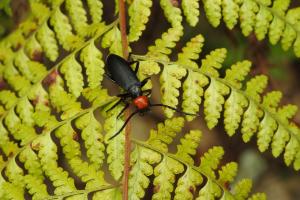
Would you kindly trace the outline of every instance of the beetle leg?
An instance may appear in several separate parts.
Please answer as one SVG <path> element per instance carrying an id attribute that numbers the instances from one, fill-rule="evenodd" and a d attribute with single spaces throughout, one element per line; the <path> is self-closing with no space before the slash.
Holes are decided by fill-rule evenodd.
<path id="1" fill-rule="evenodd" d="M 128 63 L 130 65 L 132 65 L 136 63 L 136 66 L 134 72 L 136 75 L 139 69 L 139 63 L 140 65 L 139 61 L 133 61 Z"/>
<path id="2" fill-rule="evenodd" d="M 145 96 L 149 96 L 151 93 L 151 89 L 146 90 L 142 91 L 143 95 L 145 92 Z"/>
<path id="3" fill-rule="evenodd" d="M 143 81 L 142 79 L 141 86 L 142 87 L 147 83 L 150 78 L 151 77 L 149 77 L 145 78 Z"/>
<path id="4" fill-rule="evenodd" d="M 120 99 L 110 108 L 105 112 L 107 112 L 113 109 L 123 101 L 125 100 L 122 98 Z"/>
<path id="5" fill-rule="evenodd" d="M 122 114 L 129 106 L 128 102 L 120 112 L 117 117 L 118 120 L 119 118 Z"/>

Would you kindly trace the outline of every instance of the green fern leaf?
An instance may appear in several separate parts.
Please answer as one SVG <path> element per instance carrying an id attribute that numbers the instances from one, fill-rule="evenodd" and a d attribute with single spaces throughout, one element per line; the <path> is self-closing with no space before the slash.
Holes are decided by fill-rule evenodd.
<path id="1" fill-rule="evenodd" d="M 53 186 L 55 187 L 54 194 L 62 194 L 74 191 L 76 188 L 74 184 L 74 180 L 72 178 L 68 177 L 68 173 L 65 171 L 60 167 L 58 167 L 58 165 L 56 161 L 58 158 L 57 152 L 57 148 L 55 144 L 52 140 L 50 134 L 45 134 L 40 136 L 32 142 L 32 146 L 34 146 L 38 148 L 38 154 L 42 167 L 43 170 L 45 174 L 51 181 Z"/>
<path id="2" fill-rule="evenodd" d="M 157 163 L 161 160 L 161 155 L 149 149 L 140 146 L 136 146 L 134 150 L 131 154 L 131 162 L 134 163 L 130 172 L 129 185 L 129 191 L 128 198 L 131 199 L 138 199 L 143 198 L 145 194 L 145 190 L 148 186 L 150 182 L 149 175 L 150 177 L 153 173 L 153 169 L 152 164 Z"/>
<path id="3" fill-rule="evenodd" d="M 272 143 L 271 145 L 272 149 L 272 153 L 274 157 L 278 157 L 282 152 L 283 151 L 286 144 L 289 141 L 290 137 L 290 136 L 287 130 L 281 125 L 279 125 L 272 139 Z"/>
<path id="4" fill-rule="evenodd" d="M 271 117 L 269 113 L 265 113 L 264 117 L 260 124 L 258 135 L 258 145 L 259 149 L 261 152 L 265 151 L 268 147 L 270 142 L 271 142 L 274 132 L 277 128 L 277 124 L 275 120 Z M 274 91 L 269 93 L 265 96 L 264 97 L 262 105 L 263 104 L 270 111 L 274 113 L 276 112 L 275 108 L 276 109 L 281 98 L 282 94 L 279 92 Z"/>
<path id="5" fill-rule="evenodd" d="M 119 131 L 122 126 L 124 122 L 121 118 L 117 118 L 117 116 L 122 109 L 122 106 L 117 106 L 117 107 L 110 111 L 106 117 L 104 125 L 104 129 L 106 133 L 105 136 L 105 143 L 108 145 L 106 151 L 108 155 L 107 162 L 109 165 L 109 169 L 111 172 L 113 177 L 117 180 L 122 176 L 123 171 L 124 157 L 119 155 L 124 155 L 124 128 L 122 131 L 119 135 L 112 139 L 108 141 L 108 139 L 114 135 L 115 133 Z"/>
<path id="6" fill-rule="evenodd" d="M 115 189 L 110 189 L 98 192 L 97 191 L 93 197 L 93 200 L 100 200 L 98 199 L 105 200 L 122 200 L 122 193 L 120 189 L 121 188 L 113 188 Z"/>
<path id="7" fill-rule="evenodd" d="M 219 163 L 222 158 L 224 154 L 224 151 L 222 147 L 216 146 L 212 148 L 208 150 L 209 151 L 205 153 L 203 157 L 201 157 L 200 167 L 199 167 L 207 176 L 212 178 L 213 180 L 215 177 L 215 175 L 214 170 L 218 167 Z"/>
<path id="8" fill-rule="evenodd" d="M 181 68 L 176 65 L 165 65 L 162 73 L 160 77 L 161 88 L 161 92 L 162 96 L 161 101 L 162 103 L 172 107 L 176 107 L 178 104 L 179 89 L 181 86 L 180 78 L 181 80 L 186 74 L 186 70 L 183 68 Z M 167 117 L 172 117 L 174 113 L 174 111 L 170 109 L 166 108 L 164 110 Z"/>
<path id="9" fill-rule="evenodd" d="M 211 52 L 210 53 L 210 54 L 206 56 L 206 58 L 202 60 L 202 64 L 200 70 L 200 71 L 204 73 L 215 77 L 219 77 L 219 72 L 216 70 L 221 68 L 227 53 L 227 50 L 224 48 L 219 48 L 221 49 L 217 49 Z"/>
<path id="10" fill-rule="evenodd" d="M 7 157 L 15 154 L 15 153 L 18 149 L 18 145 L 10 140 L 9 138 L 8 131 L 4 128 L 3 123 L 2 121 L 0 124 L 0 138 L 1 136 L 0 145 L 1 149 L 5 155 Z"/>
<path id="11" fill-rule="evenodd" d="M 260 119 L 263 115 L 263 113 L 253 101 L 254 99 L 257 103 L 261 101 L 260 93 L 261 94 L 266 86 L 267 82 L 267 77 L 262 75 L 261 76 L 257 76 L 253 78 L 249 81 L 247 83 L 246 94 L 251 97 L 248 108 L 244 114 L 242 124 L 242 130 L 241 128 L 242 136 L 244 142 L 248 142 L 251 138 L 255 132 L 257 132 L 258 126 L 259 128 Z"/>
<path id="12" fill-rule="evenodd" d="M 198 18 L 200 14 L 199 5 L 199 0 L 182 0 L 182 2 L 181 2 L 184 15 L 186 16 L 186 19 L 189 24 L 190 25 L 195 27 L 199 20 Z"/>
<path id="13" fill-rule="evenodd" d="M 286 10 L 287 10 L 290 3 L 290 1 L 288 0 L 275 0 L 273 3 L 273 5 L 272 10 L 276 11 L 276 15 L 273 16 L 273 19 L 270 25 L 269 30 L 269 39 L 270 43 L 274 45 L 280 40 L 280 36 L 282 35 L 285 28 L 285 23 L 283 19 L 284 19 Z"/>
<path id="14" fill-rule="evenodd" d="M 208 179 L 204 187 L 200 189 L 198 198 L 195 199 L 198 200 L 214 200 L 216 196 L 217 197 L 220 197 L 222 192 L 220 188 L 212 179 L 208 178 Z"/>
<path id="15" fill-rule="evenodd" d="M 220 0 L 203 0 L 205 13 L 206 13 L 209 22 L 213 27 L 217 27 L 220 23 L 221 15 L 221 5 L 222 1 Z"/>
<path id="16" fill-rule="evenodd" d="M 59 8 L 57 8 L 51 16 L 50 22 L 53 27 L 57 37 L 62 47 L 68 51 L 72 50 L 78 47 L 83 43 L 82 39 L 72 33 L 72 26 L 70 25 L 68 17 L 61 12 Z"/>
<path id="17" fill-rule="evenodd" d="M 84 86 L 83 79 L 83 78 L 81 66 L 76 60 L 74 56 L 70 56 L 72 57 L 67 58 L 65 62 L 64 61 L 60 68 L 61 73 L 64 74 L 64 77 L 66 80 L 67 85 L 70 91 L 75 97 L 79 97 L 83 89 L 83 84 Z"/>
<path id="18" fill-rule="evenodd" d="M 28 191 L 28 193 L 32 195 L 32 200 L 44 199 L 49 195 L 47 191 L 47 187 L 43 182 L 43 180 L 39 179 L 36 177 L 28 174 L 28 175 L 25 176 L 24 180 L 26 184 L 26 187 Z"/>
<path id="19" fill-rule="evenodd" d="M 202 175 L 189 167 L 188 166 L 184 174 L 184 175 L 179 178 L 175 192 L 174 200 L 191 199 L 193 199 L 194 195 L 195 190 L 196 192 L 196 187 L 200 185 L 203 181 Z"/>
<path id="20" fill-rule="evenodd" d="M 216 126 L 220 117 L 220 114 L 222 110 L 222 106 L 225 101 L 223 97 L 229 93 L 229 88 L 225 85 L 223 83 L 219 82 L 214 79 L 211 79 L 210 85 L 204 94 L 205 99 L 204 102 L 204 110 L 205 118 L 208 128 L 211 129 Z"/>
<path id="21" fill-rule="evenodd" d="M 110 53 L 113 53 L 121 56 L 122 54 L 121 38 L 121 34 L 119 29 L 116 26 L 114 27 L 104 35 L 102 40 L 101 44 L 103 48 L 109 48 Z"/>
<path id="22" fill-rule="evenodd" d="M 97 87 L 97 88 L 92 89 L 90 88 L 84 88 L 82 95 L 94 106 L 101 105 L 101 103 L 109 99 L 110 98 L 106 89 L 101 89 Z"/>
<path id="23" fill-rule="evenodd" d="M 199 58 L 199 54 L 201 53 L 204 41 L 204 39 L 202 35 L 200 34 L 191 39 L 182 49 L 182 52 L 178 54 L 178 64 L 188 66 L 193 69 L 198 69 L 198 65 L 192 60 L 196 60 Z"/>
<path id="24" fill-rule="evenodd" d="M 228 183 L 232 182 L 237 173 L 238 167 L 237 163 L 233 162 L 229 162 L 231 163 L 228 163 L 224 166 L 218 171 L 219 175 L 219 179 L 218 180 L 221 184 L 225 186 L 226 183 Z"/>
<path id="25" fill-rule="evenodd" d="M 177 26 L 168 29 L 167 32 L 163 33 L 161 39 L 157 39 L 155 42 L 155 45 L 149 47 L 148 50 L 147 56 L 150 56 L 154 58 L 161 59 L 165 61 L 169 61 L 169 57 L 167 55 L 171 53 L 171 49 L 169 48 L 174 48 L 176 44 L 175 42 L 177 42 L 183 34 L 183 27 L 181 26 Z M 165 0 L 163 1 L 167 1 L 169 0 Z"/>
<path id="26" fill-rule="evenodd" d="M 5 199 L 16 200 L 24 200 L 24 192 L 23 188 L 21 188 L 13 184 L 6 182 L 4 183 L 3 184 L 3 193 L 4 193 L 2 197 Z"/>
<path id="27" fill-rule="evenodd" d="M 299 164 L 300 156 L 299 152 L 300 150 L 300 146 L 298 138 L 300 135 L 300 129 L 293 123 L 291 123 L 290 126 L 291 130 L 296 134 L 291 135 L 290 139 L 288 143 L 285 148 L 284 159 L 285 162 L 288 167 L 294 160 L 294 167 L 297 171 L 300 167 Z"/>
<path id="28" fill-rule="evenodd" d="M 236 199 L 239 200 L 245 200 L 248 196 L 252 187 L 252 183 L 251 180 L 247 179 L 243 179 L 240 181 L 234 186 L 233 191 L 234 194 Z"/>
<path id="29" fill-rule="evenodd" d="M 14 61 L 15 64 L 18 68 L 21 73 L 29 80 L 34 83 L 38 82 L 42 78 L 45 76 L 47 71 L 46 70 L 45 66 L 37 62 L 32 61 L 26 56 L 24 51 L 23 50 L 19 50 L 17 54 Z"/>
<path id="30" fill-rule="evenodd" d="M 244 111 L 244 109 L 248 104 L 248 102 L 246 98 L 241 94 L 233 90 L 234 91 L 231 91 L 229 98 L 226 100 L 225 104 L 224 119 L 224 123 L 225 129 L 228 135 L 231 136 L 235 133 L 241 121 L 241 117 Z"/>
<path id="31" fill-rule="evenodd" d="M 222 9 L 223 7 L 222 13 L 224 20 L 224 21 L 226 25 L 229 29 L 233 29 L 233 27 L 237 24 L 239 13 L 239 8 L 238 1 L 232 0 L 223 0 L 222 3 Z"/>
<path id="32" fill-rule="evenodd" d="M 299 26 L 299 21 L 298 23 L 300 9 L 299 7 L 297 8 L 291 9 L 287 12 L 286 19 L 288 21 L 288 25 L 287 23 L 286 26 L 282 36 L 281 44 L 284 50 L 285 50 L 289 49 L 294 43 L 294 49 L 296 56 L 300 57 L 299 42 L 299 35 L 298 37 L 296 30 L 293 28 Z"/>
<path id="33" fill-rule="evenodd" d="M 184 123 L 184 119 L 182 117 L 179 117 L 175 118 L 168 119 L 163 123 L 165 124 L 159 123 L 156 130 L 151 129 L 150 131 L 150 135 L 147 141 L 148 144 L 158 149 L 163 152 L 168 152 L 168 148 L 167 145 L 171 143 L 173 139 L 176 135 L 176 133 L 180 132 L 183 127 Z"/>
<path id="34" fill-rule="evenodd" d="M 257 35 L 258 40 L 260 40 L 264 39 L 266 34 L 267 34 L 270 23 L 272 21 L 273 17 L 271 13 L 267 8 L 267 6 L 268 6 L 272 3 L 271 0 L 263 0 L 259 2 L 263 5 L 260 5 L 260 8 L 256 16 L 255 31 L 256 37 Z"/>
<path id="35" fill-rule="evenodd" d="M 67 10 L 72 23 L 75 30 L 78 34 L 78 35 L 82 37 L 86 36 L 87 32 L 87 30 L 86 32 L 88 26 L 87 22 L 87 18 L 85 9 L 83 8 L 83 4 L 81 0 L 67 0 L 65 1 L 66 5 L 66 8 Z"/>
<path id="36" fill-rule="evenodd" d="M 237 64 L 232 65 L 230 69 L 226 70 L 226 75 L 224 79 L 230 83 L 228 84 L 230 84 L 239 89 L 241 89 L 242 85 L 242 83 L 241 83 L 245 78 L 249 72 L 251 67 L 251 62 L 246 60 L 245 61 L 239 62 L 235 63 Z"/>
<path id="37" fill-rule="evenodd" d="M 102 128 L 101 126 L 95 118 L 92 112 L 89 112 L 76 120 L 76 127 L 82 130 L 81 135 L 81 136 L 84 141 L 85 147 L 87 150 L 87 158 L 88 156 L 90 162 L 98 169 L 100 169 L 104 161 L 104 150 L 105 148 L 103 142 L 103 137 L 101 133 L 102 132 Z"/>
<path id="38" fill-rule="evenodd" d="M 33 125 L 34 121 L 32 117 L 33 113 L 33 107 L 27 98 L 22 98 L 24 99 L 19 100 L 17 106 L 16 105 L 16 110 L 22 120 L 22 122 L 29 125 Z"/>
<path id="39" fill-rule="evenodd" d="M 93 23 L 98 23 L 102 21 L 103 7 L 103 3 L 99 0 L 87 0 L 87 2 L 89 9 L 90 13 Z"/>
<path id="40" fill-rule="evenodd" d="M 240 20 L 242 32 L 245 36 L 248 36 L 253 30 L 253 28 L 255 24 L 255 20 L 256 14 L 259 10 L 259 8 L 256 2 L 251 0 L 243 0 L 240 9 Z"/>
<path id="41" fill-rule="evenodd" d="M 27 40 L 27 41 L 25 45 L 25 51 L 28 56 L 31 60 L 38 60 L 41 56 L 43 49 L 42 51 L 42 47 L 41 44 L 37 41 L 36 36 L 37 34 L 33 35 Z"/>
<path id="42" fill-rule="evenodd" d="M 60 83 L 54 83 L 56 84 L 52 84 L 49 88 L 49 94 L 51 105 L 56 109 L 63 112 L 60 117 L 62 119 L 66 119 L 77 114 L 80 110 L 81 112 L 81 106 L 79 102 L 76 102 L 76 99 L 72 95 L 65 92 L 63 88 L 58 84 Z"/>
<path id="43" fill-rule="evenodd" d="M 17 100 L 17 98 L 14 93 L 9 90 L 4 90 L 0 91 L 0 101 L 4 106 L 5 104 L 5 109 L 8 110 L 13 107 Z"/>
<path id="44" fill-rule="evenodd" d="M 171 199 L 171 193 L 173 190 L 175 179 L 176 174 L 179 174 L 183 172 L 184 168 L 182 164 L 175 160 L 168 157 L 164 157 L 162 161 L 155 167 L 154 172 L 155 177 L 153 182 L 155 189 L 154 188 L 154 193 L 152 197 L 152 199 L 156 200 L 165 199 Z"/>
<path id="45" fill-rule="evenodd" d="M 190 156 L 194 156 L 196 153 L 196 148 L 197 148 L 199 143 L 202 136 L 202 132 L 198 130 L 192 130 L 187 134 L 185 134 L 184 139 L 183 137 L 180 141 L 181 145 L 177 145 L 177 152 L 175 155 L 179 157 L 183 160 L 189 164 L 193 165 L 194 163 L 194 161 L 192 157 Z"/>
<path id="46" fill-rule="evenodd" d="M 86 67 L 86 73 L 88 77 L 88 83 L 89 87 L 93 89 L 94 88 L 99 87 L 101 82 L 103 78 L 104 70 L 104 63 L 102 60 L 102 53 L 95 47 L 94 40 L 93 40 L 81 51 L 80 58 L 81 60 L 84 64 L 85 69 Z"/>
<path id="47" fill-rule="evenodd" d="M 150 14 L 150 9 L 152 5 L 152 1 L 150 0 L 134 0 L 130 6 L 128 10 L 128 11 L 130 18 L 129 24 L 130 26 L 130 31 L 128 37 L 128 38 L 130 42 L 137 41 L 142 34 L 142 31 L 145 30 L 145 24 L 148 22 Z"/>
<path id="48" fill-rule="evenodd" d="M 209 82 L 208 78 L 202 74 L 200 73 L 195 72 L 191 70 L 188 70 L 188 75 L 183 84 L 183 96 L 182 107 L 184 112 L 191 113 L 196 113 L 200 110 L 199 109 L 202 99 L 202 97 L 204 93 L 204 89 L 203 89 Z M 187 115 L 186 118 L 189 121 L 193 120 L 196 117 L 194 116 Z"/>
<path id="49" fill-rule="evenodd" d="M 167 0 L 160 0 L 160 4 L 164 12 L 164 14 L 168 21 L 171 25 L 173 27 L 178 27 L 183 25 L 181 25 L 182 19 L 181 10 L 178 8 L 172 5 L 171 1 Z"/>
<path id="50" fill-rule="evenodd" d="M 258 193 L 253 195 L 248 199 L 251 200 L 266 200 L 267 199 L 265 194 L 263 193 Z"/>
<path id="51" fill-rule="evenodd" d="M 39 41 L 46 55 L 50 60 L 54 62 L 58 57 L 58 46 L 57 42 L 55 38 L 54 32 L 50 29 L 46 23 L 41 26 L 37 33 L 37 38 Z"/>

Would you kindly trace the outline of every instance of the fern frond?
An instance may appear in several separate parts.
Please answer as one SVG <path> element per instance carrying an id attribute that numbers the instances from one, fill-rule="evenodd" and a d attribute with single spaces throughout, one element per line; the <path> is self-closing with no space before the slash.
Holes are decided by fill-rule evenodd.
<path id="1" fill-rule="evenodd" d="M 87 18 L 85 9 L 83 8 L 83 4 L 81 0 L 66 0 L 65 3 L 66 7 L 66 11 L 67 10 L 73 26 L 78 35 L 82 37 L 86 36 L 87 32 L 87 30 L 86 32 L 88 26 L 87 22 Z"/>
<path id="2" fill-rule="evenodd" d="M 152 130 L 151 129 L 149 138 L 147 141 L 148 144 L 158 149 L 163 152 L 167 152 L 167 145 L 171 143 L 173 139 L 176 135 L 176 133 L 180 132 L 184 124 L 184 119 L 181 117 L 177 117 L 179 118 L 174 118 L 166 120 L 164 123 L 165 124 L 160 123 L 158 124 L 157 129 L 158 130 Z"/>
<path id="3" fill-rule="evenodd" d="M 94 88 L 99 87 L 101 82 L 103 78 L 104 70 L 104 63 L 102 60 L 102 53 L 96 48 L 93 40 L 81 51 L 80 58 L 81 60 L 84 64 L 85 69 L 86 67 L 86 73 L 88 77 L 88 83 L 90 88 Z"/>
<path id="4" fill-rule="evenodd" d="M 200 70 L 202 72 L 204 72 L 210 75 L 215 77 L 219 77 L 219 73 L 217 70 L 221 68 L 226 56 L 227 52 L 228 51 L 224 48 L 219 48 L 221 49 L 217 49 L 211 52 L 210 53 L 210 54 L 206 56 L 207 57 L 200 62 L 202 62 Z"/>
<path id="5" fill-rule="evenodd" d="M 204 95 L 205 100 L 204 101 L 204 110 L 205 118 L 208 128 L 211 129 L 216 126 L 222 110 L 222 106 L 225 102 L 225 100 L 224 96 L 228 94 L 229 92 L 229 88 L 225 85 L 224 84 L 219 82 L 212 78 L 210 84 L 208 88 L 205 92 Z"/>
<path id="6" fill-rule="evenodd" d="M 198 67 L 198 66 L 194 60 L 196 60 L 199 58 L 199 54 L 201 53 L 203 45 L 204 45 L 204 37 L 200 34 L 191 39 L 182 49 L 182 52 L 178 54 L 178 60 L 177 62 L 182 65 L 186 65 L 191 67 L 192 68 L 197 69 Z"/>
<path id="7" fill-rule="evenodd" d="M 6 110 L 10 109 L 15 104 L 17 100 L 17 98 L 15 94 L 16 93 L 14 93 L 9 90 L 4 90 L 0 91 L 0 101 L 2 105 L 4 105 Z"/>
<path id="8" fill-rule="evenodd" d="M 263 193 L 258 193 L 253 195 L 248 199 L 251 200 L 266 200 L 267 199 L 265 194 Z"/>
<path id="9" fill-rule="evenodd" d="M 50 134 L 44 134 L 33 141 L 32 146 L 36 146 L 38 149 L 38 154 L 42 167 L 43 170 L 45 174 L 51 181 L 54 187 L 55 187 L 54 194 L 62 194 L 74 191 L 76 188 L 74 184 L 74 180 L 70 178 L 67 172 L 65 171 L 60 167 L 58 167 L 57 161 L 58 157 L 57 152 L 57 148 L 55 144 L 52 140 Z"/>
<path id="10" fill-rule="evenodd" d="M 87 0 L 87 2 L 89 9 L 90 13 L 93 23 L 97 23 L 102 21 L 103 7 L 103 5 L 101 1 L 99 0 Z"/>
<path id="11" fill-rule="evenodd" d="M 119 29 L 116 26 L 114 27 L 104 35 L 102 40 L 101 44 L 103 48 L 109 48 L 110 53 L 116 54 L 118 55 L 122 55 L 121 37 L 121 34 Z"/>
<path id="12" fill-rule="evenodd" d="M 237 200 L 242 200 L 246 199 L 250 192 L 252 185 L 252 184 L 251 180 L 247 179 L 243 179 L 237 183 L 234 187 L 233 189 L 233 193 L 234 193 Z"/>
<path id="13" fill-rule="evenodd" d="M 106 131 L 105 138 L 105 143 L 107 144 L 107 148 L 106 150 L 108 155 L 107 162 L 109 165 L 109 170 L 110 170 L 113 177 L 117 180 L 122 176 L 123 171 L 124 157 L 119 155 L 124 155 L 124 130 L 117 136 L 111 140 L 109 141 L 107 140 L 111 137 L 117 132 L 119 131 L 122 126 L 124 122 L 121 118 L 117 118 L 117 116 L 122 109 L 122 106 L 117 106 L 116 108 L 107 113 L 106 119 L 104 125 L 104 130 Z"/>
<path id="14" fill-rule="evenodd" d="M 222 1 L 220 0 L 203 0 L 204 7 L 206 15 L 207 15 L 208 20 L 211 24 L 212 26 L 216 27 L 220 24 L 221 16 L 221 5 Z"/>
<path id="15" fill-rule="evenodd" d="M 130 31 L 128 36 L 128 40 L 131 42 L 137 41 L 142 34 L 142 31 L 145 30 L 145 24 L 148 22 L 150 14 L 150 9 L 152 5 L 152 1 L 150 0 L 134 0 L 132 4 L 130 6 L 128 10 L 128 13 L 130 17 L 129 26 L 130 24 Z"/>
<path id="16" fill-rule="evenodd" d="M 76 114 L 81 110 L 81 106 L 79 102 L 77 102 L 73 95 L 72 95 L 68 93 L 57 83 L 53 84 L 49 87 L 49 93 L 50 101 L 54 108 L 58 110 L 63 112 L 60 117 L 62 119 L 66 119 Z"/>
<path id="17" fill-rule="evenodd" d="M 148 55 L 155 58 L 160 59 L 167 61 L 169 61 L 169 59 L 167 55 L 169 55 L 171 52 L 170 48 L 172 48 L 176 46 L 175 42 L 177 42 L 183 34 L 183 28 L 180 24 L 180 26 L 173 27 L 168 29 L 167 32 L 163 33 L 161 39 L 157 39 L 155 42 L 155 45 L 149 47 L 147 55 Z"/>
<path id="18" fill-rule="evenodd" d="M 55 135 L 60 139 L 61 147 L 62 145 L 63 152 L 71 168 L 76 175 L 80 178 L 82 182 L 86 183 L 86 188 L 89 189 L 102 186 L 106 184 L 106 183 L 103 176 L 104 175 L 103 171 L 99 171 L 97 170 L 98 166 L 92 165 L 90 165 L 86 162 L 81 159 L 81 156 L 80 145 L 76 140 L 76 133 L 71 126 L 71 124 L 67 123 L 60 127 L 55 131 Z"/>
<path id="19" fill-rule="evenodd" d="M 162 73 L 160 77 L 161 88 L 160 88 L 162 96 L 161 102 L 167 105 L 172 107 L 176 107 L 178 103 L 179 90 L 178 90 L 181 86 L 180 78 L 181 80 L 186 74 L 186 70 L 181 68 L 177 67 L 177 65 L 165 65 Z M 168 117 L 172 117 L 174 112 L 173 110 L 166 108 L 164 108 L 165 113 Z"/>
<path id="20" fill-rule="evenodd" d="M 183 25 L 181 25 L 182 19 L 181 10 L 173 5 L 172 6 L 172 2 L 168 0 L 160 0 L 160 4 L 164 12 L 164 14 L 168 21 L 171 25 L 173 27 L 178 27 Z"/>
<path id="21" fill-rule="evenodd" d="M 161 159 L 161 155 L 156 152 L 146 148 L 140 146 L 136 146 L 134 150 L 131 154 L 131 161 L 133 164 L 133 166 L 130 172 L 129 185 L 129 191 L 128 198 L 131 199 L 139 199 L 145 196 L 145 190 L 148 186 L 150 182 L 150 178 L 149 178 L 153 173 L 153 169 L 152 165 L 159 162 Z"/>
<path id="22" fill-rule="evenodd" d="M 81 136 L 84 141 L 85 147 L 87 150 L 87 156 L 92 164 L 95 165 L 95 168 L 100 169 L 104 161 L 104 152 L 105 148 L 103 142 L 103 137 L 101 133 L 102 132 L 102 128 L 101 126 L 95 118 L 92 112 L 89 112 L 76 120 L 76 127 L 82 130 L 81 135 Z"/>
<path id="23" fill-rule="evenodd" d="M 171 199 L 171 192 L 173 191 L 174 187 L 173 185 L 175 181 L 175 176 L 178 174 L 182 173 L 184 169 L 184 166 L 179 162 L 173 159 L 166 157 L 164 157 L 160 163 L 155 167 L 154 172 L 155 177 L 153 183 L 155 188 L 155 192 L 151 199 L 153 199 L 157 200 L 162 199 Z"/>
<path id="24" fill-rule="evenodd" d="M 81 93 L 83 89 L 83 78 L 81 65 L 77 62 L 74 56 L 69 56 L 71 57 L 68 57 L 62 65 L 61 64 L 60 70 L 66 80 L 66 83 L 71 93 L 76 97 L 78 97 Z"/>
<path id="25" fill-rule="evenodd" d="M 223 0 L 222 3 L 222 13 L 224 21 L 226 25 L 229 29 L 233 29 L 233 27 L 237 24 L 238 20 L 239 12 L 240 11 L 239 8 L 238 1 L 232 0 Z"/>
<path id="26" fill-rule="evenodd" d="M 199 7 L 199 0 L 182 0 L 182 2 L 181 2 L 184 15 L 186 16 L 186 19 L 189 24 L 190 25 L 195 27 L 199 20 L 198 18 L 200 14 Z"/>
<path id="27" fill-rule="evenodd" d="M 58 45 L 53 31 L 49 28 L 47 24 L 46 23 L 41 26 L 37 33 L 37 38 L 39 41 L 46 55 L 50 60 L 54 62 L 58 57 Z"/>
<path id="28" fill-rule="evenodd" d="M 54 13 L 51 17 L 50 22 L 53 27 L 57 37 L 62 47 L 68 51 L 72 50 L 80 46 L 83 42 L 81 38 L 76 35 L 75 36 L 72 32 L 72 27 L 67 16 L 63 14 L 59 8 L 57 8 L 54 12 Z"/>
<path id="29" fill-rule="evenodd" d="M 207 150 L 209 151 L 205 153 L 203 157 L 201 157 L 200 168 L 202 171 L 206 173 L 209 177 L 214 178 L 215 178 L 215 175 L 214 170 L 218 167 L 219 163 L 222 158 L 224 154 L 224 149 L 223 151 L 222 147 L 217 146 Z"/>
<path id="30" fill-rule="evenodd" d="M 189 133 L 185 134 L 184 139 L 183 137 L 180 141 L 181 145 L 177 145 L 177 151 L 176 156 L 180 157 L 183 160 L 187 163 L 192 164 L 194 164 L 193 158 L 191 156 L 196 154 L 196 148 L 198 147 L 200 140 L 202 136 L 202 132 L 198 130 L 191 130 Z"/>

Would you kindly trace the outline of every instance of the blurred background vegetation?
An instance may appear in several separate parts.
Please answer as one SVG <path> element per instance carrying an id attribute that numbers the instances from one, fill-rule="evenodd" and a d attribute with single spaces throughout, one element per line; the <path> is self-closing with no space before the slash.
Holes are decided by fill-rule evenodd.
<path id="1" fill-rule="evenodd" d="M 269 90 L 279 90 L 283 92 L 283 103 L 290 103 L 295 104 L 300 108 L 300 59 L 295 57 L 291 49 L 285 53 L 279 45 L 273 46 L 266 40 L 258 41 L 253 34 L 246 38 L 241 34 L 239 27 L 229 31 L 224 24 L 215 29 L 209 25 L 202 9 L 201 12 L 200 21 L 196 27 L 190 27 L 184 20 L 184 36 L 176 47 L 177 53 L 187 41 L 194 36 L 200 33 L 205 37 L 205 45 L 201 54 L 201 58 L 213 49 L 224 47 L 229 51 L 224 66 L 224 70 L 232 64 L 239 60 L 248 59 L 252 61 L 253 65 L 251 75 L 264 74 L 269 77 Z M 197 122 L 188 123 L 186 130 L 193 128 L 200 128 L 203 132 L 203 138 L 198 151 L 198 155 L 202 155 L 207 149 L 215 145 L 219 145 L 223 146 L 226 152 L 224 162 L 231 161 L 237 161 L 240 165 L 238 178 L 247 177 L 253 179 L 255 191 L 263 191 L 268 195 L 268 199 L 275 200 L 295 200 L 300 199 L 300 174 L 291 168 L 286 167 L 282 158 L 273 158 L 270 151 L 263 153 L 258 152 L 254 138 L 248 144 L 243 143 L 240 134 L 235 134 L 231 139 L 227 136 L 221 123 L 220 125 L 211 131 L 208 130 L 204 123 L 199 123 L 198 119 Z M 19 23 L 24 20 L 30 11 L 26 0 L 0 0 L 0 39 L 4 37 L 14 30 L 18 28 Z M 139 41 L 131 44 L 134 54 L 143 54 L 147 52 L 147 47 L 153 43 L 169 26 L 164 17 L 158 1 L 153 0 L 152 13 L 146 29 Z M 153 112 L 143 117 L 137 117 L 133 120 L 132 127 L 133 137 L 146 137 L 143 132 L 147 133 L 150 128 L 164 119 L 159 111 L 154 110 Z M 104 7 L 104 20 L 109 23 L 116 19 L 114 0 L 102 0 Z M 159 101 L 159 90 L 155 88 L 155 83 L 152 98 L 153 101 Z M 300 126 L 300 111 L 293 120 Z M 300 5 L 300 1 L 293 1 L 292 8 Z M 110 92 L 111 83 L 104 83 Z M 175 4 L 180 4 L 180 0 L 171 0 Z M 176 59 L 176 53 L 170 56 Z"/>

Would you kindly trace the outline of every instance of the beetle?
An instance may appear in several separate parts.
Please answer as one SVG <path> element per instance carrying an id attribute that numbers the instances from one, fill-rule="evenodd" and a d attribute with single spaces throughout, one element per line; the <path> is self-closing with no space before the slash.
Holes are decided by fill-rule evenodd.
<path id="1" fill-rule="evenodd" d="M 107 111 L 111 110 L 116 107 L 119 103 L 124 102 L 125 106 L 118 115 L 117 118 L 128 108 L 129 104 L 128 99 L 130 99 L 137 109 L 128 117 L 123 125 L 118 132 L 113 135 L 108 139 L 110 140 L 117 136 L 124 128 L 129 121 L 135 114 L 140 113 L 142 114 L 148 111 L 150 107 L 157 106 L 163 106 L 181 113 L 188 115 L 193 115 L 197 116 L 197 114 L 187 113 L 179 110 L 170 106 L 163 104 L 151 104 L 149 100 L 149 95 L 151 94 L 151 90 L 142 90 L 142 86 L 143 87 L 151 77 L 148 77 L 141 81 L 137 78 L 137 73 L 139 69 L 139 61 L 134 61 L 130 62 L 119 56 L 115 54 L 109 54 L 106 60 L 106 67 L 108 72 L 107 76 L 114 82 L 127 92 L 117 95 L 120 99 L 110 108 Z M 136 64 L 135 70 L 131 69 L 131 65 Z"/>

